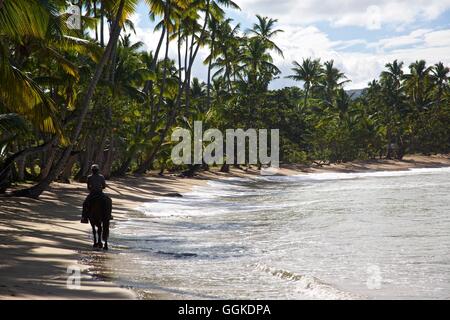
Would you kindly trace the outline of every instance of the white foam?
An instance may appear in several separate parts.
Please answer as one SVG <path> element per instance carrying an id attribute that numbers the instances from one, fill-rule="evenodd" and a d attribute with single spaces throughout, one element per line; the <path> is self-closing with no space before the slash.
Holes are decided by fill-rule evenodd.
<path id="1" fill-rule="evenodd" d="M 379 171 L 357 172 L 333 172 L 313 173 L 301 174 L 289 176 L 271 176 L 257 177 L 257 179 L 267 181 L 290 181 L 288 180 L 299 181 L 301 180 L 306 181 L 319 181 L 336 180 L 359 179 L 369 177 L 396 177 L 412 175 L 430 174 L 441 173 L 446 173 L 450 172 L 450 167 L 441 167 L 437 168 L 412 168 L 407 170 L 399 171 Z"/>
<path id="2" fill-rule="evenodd" d="M 255 270 L 264 272 L 283 280 L 293 282 L 296 291 L 303 295 L 305 295 L 315 299 L 332 300 L 348 300 L 363 299 L 364 297 L 348 292 L 343 291 L 330 285 L 315 277 L 308 275 L 302 275 L 291 272 L 290 271 L 272 268 L 264 264 L 257 263 L 255 267 Z"/>
<path id="3" fill-rule="evenodd" d="M 243 203 L 234 203 L 231 201 L 221 200 L 221 198 L 254 196 L 266 194 L 271 194 L 273 191 L 269 189 L 258 189 L 245 186 L 240 183 L 252 181 L 283 182 L 289 181 L 296 182 L 306 181 L 305 182 L 359 179 L 374 177 L 398 177 L 410 175 L 433 174 L 444 172 L 450 172 L 450 167 L 444 168 L 427 168 L 413 169 L 402 171 L 380 171 L 349 173 L 333 172 L 304 174 L 289 176 L 257 176 L 250 178 L 229 178 L 221 180 L 209 181 L 206 186 L 196 186 L 189 192 L 184 193 L 182 198 L 171 198 L 163 197 L 157 198 L 157 202 L 148 202 L 137 209 L 150 217 L 185 217 L 226 214 L 231 211 L 236 212 L 250 212 L 259 210 L 264 206 L 250 205 Z M 289 208 L 293 204 L 283 203 L 271 203 L 271 209 L 274 210 L 284 208 Z"/>

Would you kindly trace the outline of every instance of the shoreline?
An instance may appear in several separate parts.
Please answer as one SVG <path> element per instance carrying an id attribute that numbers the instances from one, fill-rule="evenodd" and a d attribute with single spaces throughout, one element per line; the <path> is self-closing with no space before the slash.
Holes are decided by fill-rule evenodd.
<path id="1" fill-rule="evenodd" d="M 70 184 L 54 183 L 50 191 L 45 192 L 39 200 L 20 198 L 0 198 L 0 299 L 138 299 L 138 294 L 133 290 L 121 287 L 102 276 L 102 270 L 93 271 L 96 267 L 92 259 L 98 259 L 100 267 L 106 263 L 107 253 L 91 251 L 90 225 L 80 224 L 81 205 L 86 195 L 85 185 L 74 182 Z M 182 193 L 190 191 L 194 186 L 203 185 L 209 181 L 231 177 L 247 177 L 260 174 L 257 170 L 251 169 L 245 171 L 233 168 L 231 174 L 223 174 L 214 169 L 210 172 L 200 173 L 196 178 L 182 178 L 171 176 L 160 177 L 153 175 L 142 177 L 129 176 L 108 181 L 110 188 L 105 191 L 113 198 L 114 214 L 113 226 L 124 219 L 127 212 L 135 210 L 140 204 L 150 201 L 156 197 L 171 193 Z M 288 165 L 281 169 L 279 175 L 293 175 L 313 173 L 334 172 L 399 171 L 415 168 L 427 168 L 450 167 L 450 155 L 424 156 L 406 156 L 402 161 L 389 160 L 359 161 L 335 165 L 315 166 Z M 81 271 L 81 290 L 71 290 L 66 287 L 68 266 L 80 267 Z M 111 253 L 121 252 L 111 243 Z"/>

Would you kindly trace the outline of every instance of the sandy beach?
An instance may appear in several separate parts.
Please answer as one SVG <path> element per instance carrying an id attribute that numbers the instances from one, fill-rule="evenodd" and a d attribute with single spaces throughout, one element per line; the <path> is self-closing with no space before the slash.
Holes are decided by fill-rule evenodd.
<path id="1" fill-rule="evenodd" d="M 0 198 L 0 299 L 136 299 L 137 295 L 128 288 L 121 288 L 114 283 L 97 278 L 86 258 L 91 253 L 90 226 L 79 222 L 82 202 L 86 194 L 85 184 L 73 182 L 69 184 L 54 183 L 50 191 L 45 192 L 39 200 L 20 198 Z M 223 174 L 213 170 L 191 179 L 172 176 L 160 177 L 153 175 L 142 177 L 131 176 L 107 182 L 110 187 L 107 191 L 113 200 L 115 224 L 120 224 L 125 218 L 125 214 L 153 198 L 175 192 L 180 193 L 188 191 L 195 185 L 201 185 L 212 179 L 260 174 L 254 168 L 247 171 L 234 169 L 230 174 Z M 280 170 L 280 175 L 289 175 L 316 172 L 345 172 L 405 170 L 413 168 L 445 167 L 450 165 L 450 155 L 439 155 L 435 156 L 408 156 L 402 161 L 385 160 L 375 161 L 358 161 L 350 163 L 322 166 L 300 166 L 290 165 Z M 71 289 L 67 287 L 68 267 L 81 269 L 81 289 Z M 110 246 L 114 253 L 114 242 Z"/>

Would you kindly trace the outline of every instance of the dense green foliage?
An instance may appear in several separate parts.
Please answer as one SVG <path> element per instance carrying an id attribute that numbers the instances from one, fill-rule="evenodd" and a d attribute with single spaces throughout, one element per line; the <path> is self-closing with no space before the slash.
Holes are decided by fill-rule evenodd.
<path id="1" fill-rule="evenodd" d="M 30 180 L 37 182 L 34 187 L 15 194 L 36 197 L 54 180 L 85 179 L 91 163 L 100 163 L 106 176 L 145 172 L 151 169 L 188 169 L 174 167 L 170 161 L 171 131 L 178 127 L 190 128 L 195 120 L 203 120 L 205 128 L 279 128 L 281 135 L 281 161 L 294 163 L 315 161 L 336 162 L 383 157 L 401 159 L 405 153 L 445 153 L 450 151 L 450 110 L 449 69 L 441 63 L 431 66 L 420 60 L 410 65 L 408 73 L 399 60 L 388 64 L 378 80 L 371 82 L 359 98 L 350 97 L 343 87 L 349 80 L 332 63 L 308 58 L 293 63 L 291 79 L 298 80 L 303 89 L 295 87 L 269 91 L 269 83 L 281 74 L 272 57 L 284 54 L 273 40 L 278 32 L 275 20 L 259 16 L 250 30 L 244 30 L 225 15 L 224 8 L 239 8 L 232 0 L 146 0 L 151 18 L 156 20 L 160 38 L 151 51 L 144 51 L 142 43 L 131 43 L 130 36 L 135 30 L 128 18 L 135 10 L 138 0 L 84 1 L 82 30 L 69 30 L 65 23 L 67 16 L 58 14 L 68 8 L 63 0 L 0 0 L 0 191 L 5 192 L 12 182 Z M 192 67 L 201 47 L 207 48 L 210 54 L 203 63 L 209 74 L 204 82 L 192 77 Z M 176 48 L 177 58 L 169 57 L 170 47 Z"/>

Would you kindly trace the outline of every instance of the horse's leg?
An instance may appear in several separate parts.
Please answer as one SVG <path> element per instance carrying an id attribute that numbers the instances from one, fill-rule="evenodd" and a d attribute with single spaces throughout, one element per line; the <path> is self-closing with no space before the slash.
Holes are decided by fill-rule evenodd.
<path id="1" fill-rule="evenodd" d="M 103 232 L 102 237 L 104 242 L 105 242 L 104 246 L 104 250 L 108 250 L 108 242 L 107 242 L 109 235 L 109 221 L 107 220 L 103 222 Z"/>
<path id="2" fill-rule="evenodd" d="M 92 230 L 93 234 L 94 243 L 93 247 L 95 248 L 97 245 L 97 238 L 96 234 L 95 225 L 91 223 Z"/>
<path id="3" fill-rule="evenodd" d="M 102 226 L 100 222 L 97 227 L 98 237 L 98 246 L 99 248 L 103 248 L 103 245 L 101 240 L 102 232 Z"/>

